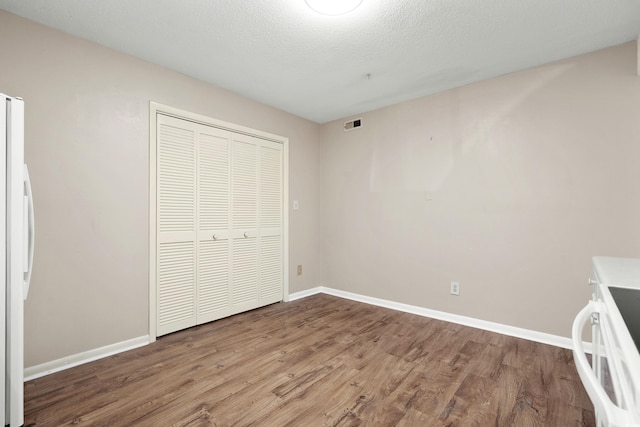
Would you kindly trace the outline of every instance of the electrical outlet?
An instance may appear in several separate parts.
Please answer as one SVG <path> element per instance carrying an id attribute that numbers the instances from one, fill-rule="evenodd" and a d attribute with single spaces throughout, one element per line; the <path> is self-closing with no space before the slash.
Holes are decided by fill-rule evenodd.
<path id="1" fill-rule="evenodd" d="M 450 294 L 458 296 L 460 293 L 460 286 L 458 282 L 456 282 L 452 281 L 450 287 Z"/>
<path id="2" fill-rule="evenodd" d="M 303 270 L 302 269 L 302 265 L 297 265 L 297 274 L 298 276 L 302 275 Z"/>

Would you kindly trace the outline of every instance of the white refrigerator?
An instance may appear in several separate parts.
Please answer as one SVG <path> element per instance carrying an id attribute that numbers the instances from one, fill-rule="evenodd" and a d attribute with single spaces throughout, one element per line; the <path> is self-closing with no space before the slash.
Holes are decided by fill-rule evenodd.
<path id="1" fill-rule="evenodd" d="M 6 426 L 15 427 L 24 425 L 24 301 L 28 293 L 33 259 L 34 225 L 33 205 L 27 168 L 24 162 L 24 103 L 22 99 L 10 97 L 0 93 L 0 167 L 3 171 L 0 175 L 0 220 L 5 226 L 0 228 L 0 235 L 5 244 L 0 246 L 0 275 L 4 277 L 4 288 L 0 294 L 0 328 L 3 332 L 4 338 L 0 343 L 0 351 L 4 368 L 0 373 L 4 386 L 0 391 L 1 395 L 0 415 Z"/>

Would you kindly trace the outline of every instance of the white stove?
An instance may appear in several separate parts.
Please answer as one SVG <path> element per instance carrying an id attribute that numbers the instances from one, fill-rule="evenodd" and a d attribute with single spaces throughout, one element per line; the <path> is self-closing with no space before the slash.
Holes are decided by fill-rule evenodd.
<path id="1" fill-rule="evenodd" d="M 574 320 L 572 335 L 574 346 L 573 352 L 577 370 L 596 411 L 597 422 L 598 426 L 640 426 L 640 259 L 603 257 L 593 257 L 594 280 L 589 281 L 594 287 L 593 298 Z M 593 346 L 592 363 L 586 357 L 582 341 L 582 332 L 587 321 L 591 321 Z"/>

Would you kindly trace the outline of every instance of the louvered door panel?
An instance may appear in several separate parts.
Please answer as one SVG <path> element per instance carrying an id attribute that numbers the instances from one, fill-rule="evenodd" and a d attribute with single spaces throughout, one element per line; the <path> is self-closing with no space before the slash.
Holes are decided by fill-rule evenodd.
<path id="1" fill-rule="evenodd" d="M 283 191 L 282 178 L 282 145 L 263 140 L 260 146 L 259 154 L 259 220 L 260 240 L 259 263 L 259 292 L 261 304 L 267 304 L 283 300 L 283 263 L 282 250 L 283 246 L 282 237 L 282 208 L 283 204 L 282 195 Z"/>
<path id="2" fill-rule="evenodd" d="M 194 242 L 173 242 L 169 243 L 160 243 L 158 253 L 158 272 L 157 276 L 158 284 L 158 316 L 157 329 L 158 335 L 162 335 L 192 326 L 196 324 L 195 287 L 195 275 L 196 271 Z"/>
<path id="3" fill-rule="evenodd" d="M 234 230 L 242 231 L 242 234 L 251 230 L 255 230 L 257 226 L 257 183 L 258 179 L 257 172 L 257 147 L 255 142 L 251 142 L 249 138 L 245 136 L 245 140 L 234 139 L 233 146 L 232 186 L 233 190 L 233 214 L 232 221 Z"/>
<path id="4" fill-rule="evenodd" d="M 183 129 L 174 125 L 169 117 L 159 122 L 157 157 L 158 213 L 159 233 L 178 232 L 193 232 L 195 228 L 195 172 L 193 167 L 195 159 L 195 131 L 191 129 Z"/>
<path id="5" fill-rule="evenodd" d="M 231 306 L 234 313 L 251 309 L 258 307 L 258 249 L 257 228 L 258 220 L 257 216 L 258 202 L 258 147 L 255 139 L 244 135 L 233 135 L 232 165 L 232 230 L 232 267 Z"/>
<path id="6" fill-rule="evenodd" d="M 193 242 L 160 243 L 158 254 L 158 300 L 160 308 L 158 318 L 158 334 L 162 335 L 195 325 L 196 318 L 195 305 L 195 250 Z"/>
<path id="7" fill-rule="evenodd" d="M 230 254 L 229 241 L 230 215 L 230 132 L 202 125 L 199 127 L 198 148 L 198 235 L 199 243 L 198 264 L 198 286 L 197 303 L 198 311 L 197 320 L 198 324 L 218 319 L 230 314 Z"/>
<path id="8" fill-rule="evenodd" d="M 231 309 L 233 313 L 236 313 L 258 307 L 259 300 L 258 295 L 258 273 L 257 240 L 254 236 L 246 238 L 238 238 L 234 239 L 232 245 L 233 249 L 232 254 L 233 263 L 232 274 L 231 299 Z"/>
<path id="9" fill-rule="evenodd" d="M 194 167 L 196 156 L 196 132 L 194 127 L 187 122 L 164 116 L 158 116 L 157 129 L 157 155 L 156 159 L 157 187 L 157 225 L 156 270 L 157 284 L 156 301 L 157 313 L 156 320 L 157 334 L 161 335 L 191 326 L 196 325 L 196 228 L 196 176 Z"/>
<path id="10" fill-rule="evenodd" d="M 261 229 L 281 229 L 282 225 L 282 148 L 280 144 L 269 143 L 266 140 L 260 148 L 260 188 L 259 192 L 260 204 L 260 215 L 259 220 Z"/>
<path id="11" fill-rule="evenodd" d="M 229 253 L 228 240 L 202 240 L 199 245 L 198 293 L 197 305 L 198 307 L 198 324 L 222 318 L 231 314 L 230 304 L 229 259 Z"/>
<path id="12" fill-rule="evenodd" d="M 275 236 L 262 237 L 260 243 L 259 274 L 260 279 L 259 292 L 260 305 L 269 304 L 283 300 L 283 273 L 282 240 L 280 235 L 273 235 Z"/>
<path id="13" fill-rule="evenodd" d="M 230 136 L 228 132 L 201 126 L 198 143 L 198 173 L 199 177 L 198 190 L 198 212 L 199 230 L 213 233 L 218 232 L 228 232 L 229 224 L 230 167 L 229 156 Z"/>

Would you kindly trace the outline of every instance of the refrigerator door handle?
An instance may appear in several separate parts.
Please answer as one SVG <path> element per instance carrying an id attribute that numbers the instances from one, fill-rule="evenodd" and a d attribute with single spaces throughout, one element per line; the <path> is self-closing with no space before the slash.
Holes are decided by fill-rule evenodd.
<path id="1" fill-rule="evenodd" d="M 31 184 L 27 166 L 25 163 L 24 167 L 25 193 L 27 201 L 27 206 L 26 213 L 28 216 L 26 223 L 27 224 L 26 237 L 28 240 L 28 245 L 26 246 L 28 249 L 27 260 L 28 260 L 25 266 L 25 274 L 23 292 L 24 299 L 26 299 L 28 294 L 31 278 L 33 266 L 33 261 L 35 237 L 35 221 L 33 200 Z"/>

